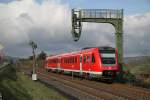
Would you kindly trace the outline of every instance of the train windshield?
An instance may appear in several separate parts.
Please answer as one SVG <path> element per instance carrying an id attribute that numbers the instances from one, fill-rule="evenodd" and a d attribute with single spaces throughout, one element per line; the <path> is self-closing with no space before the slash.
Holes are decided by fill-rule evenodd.
<path id="1" fill-rule="evenodd" d="M 112 49 L 109 49 L 99 50 L 101 58 L 102 64 L 106 66 L 112 66 L 116 64 L 116 57 L 115 50 L 111 48 Z"/>

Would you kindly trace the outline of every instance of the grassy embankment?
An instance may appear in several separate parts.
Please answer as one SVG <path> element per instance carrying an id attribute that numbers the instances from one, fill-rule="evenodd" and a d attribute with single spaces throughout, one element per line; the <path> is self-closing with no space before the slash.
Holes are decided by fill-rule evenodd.
<path id="1" fill-rule="evenodd" d="M 144 56 L 146 57 L 142 57 L 140 58 L 139 56 L 140 59 L 137 59 L 138 57 L 136 58 L 136 57 L 130 61 L 128 62 L 128 66 L 127 66 L 131 73 L 137 78 L 141 79 L 143 82 L 143 83 L 148 84 L 150 85 L 150 57 L 148 56 Z"/>
<path id="2" fill-rule="evenodd" d="M 36 82 L 32 81 L 29 77 L 25 75 L 21 72 L 17 72 L 12 66 L 7 67 L 4 71 L 0 73 L 0 91 L 2 94 L 4 100 L 64 100 L 68 99 L 66 98 L 57 92 L 53 89 L 51 89 L 45 86 L 45 85 L 38 82 Z"/>

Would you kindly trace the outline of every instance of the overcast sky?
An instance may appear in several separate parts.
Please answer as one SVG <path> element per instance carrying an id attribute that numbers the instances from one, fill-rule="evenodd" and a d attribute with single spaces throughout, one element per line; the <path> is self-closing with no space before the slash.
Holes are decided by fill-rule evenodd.
<path id="1" fill-rule="evenodd" d="M 124 9 L 124 56 L 133 56 L 150 55 L 150 1 L 148 0 L 89 0 L 0 0 L 0 42 L 4 47 L 3 51 L 8 55 L 12 56 L 27 57 L 32 54 L 31 48 L 28 44 L 31 39 L 36 42 L 38 46 L 37 52 L 40 52 L 42 50 L 49 54 L 57 54 L 65 52 L 79 50 L 82 48 L 92 46 L 111 46 L 115 47 L 115 32 L 114 27 L 109 24 L 84 23 L 83 24 L 83 28 L 81 37 L 78 42 L 74 42 L 71 33 L 71 8 L 83 8 L 102 9 L 106 8 L 113 9 Z"/>

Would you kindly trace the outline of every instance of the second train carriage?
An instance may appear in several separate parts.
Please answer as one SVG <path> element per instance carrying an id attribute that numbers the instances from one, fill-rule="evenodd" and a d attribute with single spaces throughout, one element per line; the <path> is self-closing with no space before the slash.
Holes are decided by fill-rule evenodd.
<path id="1" fill-rule="evenodd" d="M 110 78 L 114 78 L 116 74 L 119 70 L 118 57 L 118 53 L 117 49 L 110 47 L 94 47 L 92 48 L 85 48 L 80 51 L 68 53 L 58 55 L 54 56 L 51 56 L 46 58 L 45 67 L 47 69 L 60 72 L 75 72 L 79 74 L 80 75 L 87 75 L 91 77 L 95 77 L 99 78 L 101 77 Z"/>

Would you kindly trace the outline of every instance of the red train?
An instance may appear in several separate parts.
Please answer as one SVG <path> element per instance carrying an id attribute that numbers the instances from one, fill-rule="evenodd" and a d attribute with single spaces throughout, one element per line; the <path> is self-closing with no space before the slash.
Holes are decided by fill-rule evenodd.
<path id="1" fill-rule="evenodd" d="M 110 47 L 94 47 L 92 48 L 85 48 L 80 51 L 79 51 L 68 53 L 52 56 L 47 57 L 45 63 L 45 69 L 57 72 L 64 72 L 71 73 L 73 72 L 79 75 L 84 76 L 100 78 L 115 78 L 116 74 L 119 70 L 118 57 L 118 53 L 117 49 Z"/>

